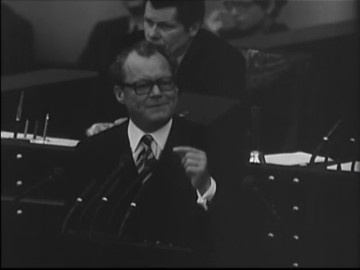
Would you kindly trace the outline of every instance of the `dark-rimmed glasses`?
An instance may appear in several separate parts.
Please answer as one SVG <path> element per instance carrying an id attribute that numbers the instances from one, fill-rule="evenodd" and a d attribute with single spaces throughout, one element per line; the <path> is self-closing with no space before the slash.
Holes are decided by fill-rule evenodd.
<path id="1" fill-rule="evenodd" d="M 157 85 L 162 92 L 167 92 L 174 91 L 176 88 L 175 82 L 173 78 L 171 77 L 165 77 L 154 81 L 145 81 L 145 80 L 137 82 L 131 83 L 123 83 L 123 86 L 129 87 L 133 88 L 136 94 L 139 95 L 148 95 L 151 91 L 153 89 L 154 85 Z"/>

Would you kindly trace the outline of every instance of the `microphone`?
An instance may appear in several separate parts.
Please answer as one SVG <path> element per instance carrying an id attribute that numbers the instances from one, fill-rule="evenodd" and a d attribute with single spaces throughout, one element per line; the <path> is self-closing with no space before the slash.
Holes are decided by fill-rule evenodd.
<path id="1" fill-rule="evenodd" d="M 121 178 L 119 175 L 120 171 L 118 171 L 118 172 L 115 176 L 114 174 L 115 180 L 110 185 L 108 189 L 104 191 L 104 193 L 101 197 L 100 203 L 98 205 L 91 220 L 91 223 L 89 229 L 89 237 L 91 240 L 93 233 L 94 227 L 98 216 L 103 207 L 105 207 L 110 199 L 110 197 L 118 184 Z M 129 161 L 130 163 L 130 159 L 129 156 L 124 156 L 123 159 L 123 165 L 128 164 Z"/>
<path id="2" fill-rule="evenodd" d="M 62 168 L 56 167 L 54 169 L 53 167 L 53 172 L 47 177 L 39 181 L 32 185 L 23 192 L 18 196 L 13 199 L 12 202 L 15 204 L 17 204 L 24 198 L 28 195 L 44 186 L 49 183 L 54 183 L 60 179 L 58 178 L 62 178 L 64 174 L 64 170 Z"/>
<path id="3" fill-rule="evenodd" d="M 273 204 L 270 203 L 263 194 L 259 191 L 258 187 L 254 184 L 255 178 L 254 176 L 250 175 L 249 175 L 245 177 L 244 178 L 242 182 L 242 187 L 246 190 L 251 190 L 261 202 L 274 219 L 281 225 L 286 232 L 288 232 L 288 228 L 276 210 Z"/>
<path id="4" fill-rule="evenodd" d="M 353 136 L 351 139 L 350 137 L 350 141 L 352 145 L 353 147 L 354 145 L 353 149 L 356 151 L 354 151 L 354 153 L 351 163 L 351 172 L 354 172 L 355 170 L 355 166 L 357 158 L 357 152 L 355 149 L 359 149 L 358 148 L 354 146 L 356 145 L 355 143 L 357 142 L 355 138 Z"/>
<path id="5" fill-rule="evenodd" d="M 341 172 L 342 168 L 342 163 L 345 162 L 350 162 L 350 168 L 349 170 L 354 173 L 357 156 L 358 143 L 354 135 L 353 137 L 348 138 L 342 147 L 341 146 L 342 151 L 338 156 L 338 160 L 336 161 L 337 165 L 336 170 Z"/>
<path id="6" fill-rule="evenodd" d="M 66 232 L 67 227 L 71 217 L 72 217 L 73 214 L 83 203 L 94 186 L 96 182 L 96 179 L 94 179 L 85 189 L 81 194 L 81 195 L 76 198 L 75 202 L 65 217 L 64 222 L 63 220 L 62 230 L 61 230 L 64 235 Z"/>
<path id="7" fill-rule="evenodd" d="M 330 138 L 335 131 L 339 126 L 342 121 L 342 119 L 340 119 L 334 124 L 330 130 L 322 139 L 320 143 L 315 150 L 312 155 L 310 159 L 310 164 L 314 164 L 316 156 L 320 153 L 321 150 L 326 147 Z M 327 156 L 325 161 L 327 162 L 328 158 Z"/>
<path id="8" fill-rule="evenodd" d="M 146 180 L 150 177 L 145 177 L 149 169 L 149 165 L 145 165 L 147 166 L 139 176 L 133 181 L 132 182 L 122 195 L 117 199 L 119 202 L 115 207 L 109 216 L 108 220 L 108 224 L 109 226 L 114 219 L 115 218 L 119 208 L 121 207 L 123 202 L 122 201 L 130 192 L 136 188 L 139 184 L 143 182 L 143 179 L 147 179 Z M 147 164 L 150 164 L 154 171 L 156 164 L 157 166 L 157 161 L 154 159 L 147 161 Z"/>
<path id="9" fill-rule="evenodd" d="M 157 168 L 158 161 L 154 158 L 155 159 L 148 160 L 146 165 L 144 169 L 135 181 L 135 186 L 140 185 L 132 200 L 127 209 L 118 231 L 118 238 L 120 239 L 123 233 L 124 228 L 131 213 L 137 206 L 137 204 L 140 198 L 143 193 L 144 187 L 144 185 L 147 181 L 152 175 L 155 170 L 156 166 Z"/>
<path id="10" fill-rule="evenodd" d="M 253 149 L 250 153 L 250 157 L 249 162 L 251 163 L 255 163 L 266 164 L 266 163 L 263 151 L 260 150 L 261 119 L 261 108 L 258 106 L 252 106 L 251 109 L 251 136 Z"/>
<path id="11" fill-rule="evenodd" d="M 251 109 L 251 128 L 252 136 L 251 134 L 253 147 L 257 150 L 261 149 L 260 148 L 260 140 L 261 122 L 261 118 L 260 120 L 261 112 L 261 108 L 258 106 L 252 106 Z"/>
<path id="12" fill-rule="evenodd" d="M 104 192 L 108 186 L 120 172 L 127 164 L 130 159 L 130 157 L 129 156 L 124 154 L 120 158 L 120 160 L 118 164 L 115 168 L 105 180 L 102 186 L 100 187 L 98 192 L 89 200 L 87 204 L 80 213 L 80 216 L 79 216 L 77 228 L 79 229 L 82 223 L 83 218 L 91 207 Z"/>
<path id="13" fill-rule="evenodd" d="M 15 129 L 14 133 L 14 137 L 16 140 L 17 136 L 17 135 L 21 118 L 23 108 L 24 92 L 25 91 L 21 91 L 20 99 L 19 102 L 16 115 Z"/>

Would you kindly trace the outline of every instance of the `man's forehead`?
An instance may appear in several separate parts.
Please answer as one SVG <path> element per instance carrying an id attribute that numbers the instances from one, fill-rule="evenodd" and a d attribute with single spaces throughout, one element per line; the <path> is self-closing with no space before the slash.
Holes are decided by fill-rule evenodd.
<path id="1" fill-rule="evenodd" d="M 174 22 L 178 22 L 177 19 L 177 11 L 176 7 L 168 7 L 155 9 L 150 2 L 151 1 L 147 1 L 145 9 L 145 16 L 144 14 L 145 19 L 151 19 L 152 21 L 161 22 L 169 22 L 173 21 Z"/>
<path id="2" fill-rule="evenodd" d="M 151 65 L 153 67 L 154 65 L 158 65 L 158 66 L 161 70 L 166 71 L 166 73 L 171 72 L 170 66 L 168 62 L 164 56 L 157 52 L 157 53 L 148 57 L 139 55 L 137 52 L 133 51 L 128 56 L 125 62 L 124 67 L 125 73 L 128 75 L 138 77 L 139 75 L 146 74 L 150 74 L 156 70 L 147 68 Z"/>

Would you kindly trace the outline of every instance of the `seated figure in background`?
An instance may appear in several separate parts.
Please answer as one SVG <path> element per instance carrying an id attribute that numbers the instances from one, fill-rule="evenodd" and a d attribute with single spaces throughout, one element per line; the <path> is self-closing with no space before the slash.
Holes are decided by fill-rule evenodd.
<path id="1" fill-rule="evenodd" d="M 143 16 L 145 4 L 145 0 L 128 0 L 122 1 L 123 5 L 128 11 L 128 15 L 102 21 L 96 24 L 91 33 L 85 48 L 80 56 L 78 63 L 78 69 L 89 70 L 98 72 L 98 79 L 88 93 L 88 100 L 92 101 L 86 106 L 90 106 L 88 117 L 83 125 L 88 126 L 95 122 L 112 121 L 120 116 L 126 116 L 126 110 L 122 105 L 119 109 L 119 104 L 113 99 L 112 86 L 107 78 L 108 74 L 108 69 L 114 58 L 117 54 L 137 42 L 142 32 L 138 30 L 143 29 Z"/>
<path id="2" fill-rule="evenodd" d="M 129 0 L 123 1 L 124 7 L 128 10 L 129 14 L 128 16 L 122 16 L 117 18 L 104 21 L 101 21 L 96 25 L 91 33 L 87 44 L 79 59 L 78 67 L 82 69 L 98 71 L 101 74 L 107 73 L 108 68 L 117 52 L 129 46 L 128 41 L 130 35 L 138 30 L 143 29 L 143 24 L 144 0 Z"/>
<path id="3" fill-rule="evenodd" d="M 32 24 L 13 10 L 10 6 L 2 2 L 1 3 L 1 75 L 6 75 L 24 72 L 36 69 L 34 50 L 34 30 Z"/>
<path id="4" fill-rule="evenodd" d="M 265 34 L 288 30 L 285 24 L 277 22 L 277 18 L 282 8 L 286 4 L 287 0 L 222 0 L 222 8 L 214 10 L 209 14 L 205 22 L 206 27 L 215 34 L 226 39 L 235 38 L 241 38 L 248 37 L 260 34 Z"/>

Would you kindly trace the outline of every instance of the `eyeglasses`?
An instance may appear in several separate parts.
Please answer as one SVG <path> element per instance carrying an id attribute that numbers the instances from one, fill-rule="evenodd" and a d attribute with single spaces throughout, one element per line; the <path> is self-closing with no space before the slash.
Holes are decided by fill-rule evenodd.
<path id="1" fill-rule="evenodd" d="M 165 77 L 159 79 L 155 81 L 145 81 L 135 82 L 131 84 L 127 83 L 123 83 L 123 85 L 129 87 L 133 88 L 136 94 L 139 95 L 148 95 L 151 91 L 153 89 L 154 85 L 157 85 L 162 92 L 167 92 L 174 91 L 176 87 L 175 85 L 175 81 L 170 77 Z"/>

